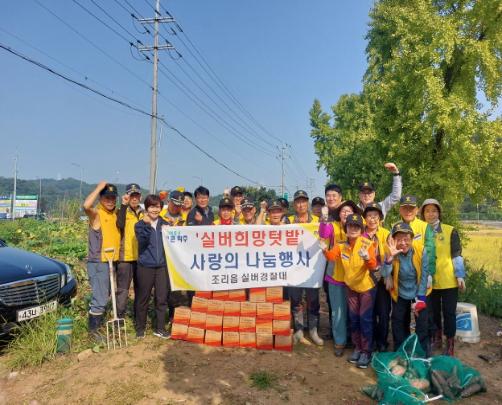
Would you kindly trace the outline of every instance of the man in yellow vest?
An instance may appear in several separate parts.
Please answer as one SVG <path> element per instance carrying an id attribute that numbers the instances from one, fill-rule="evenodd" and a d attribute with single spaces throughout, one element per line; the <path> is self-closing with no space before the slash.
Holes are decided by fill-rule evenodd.
<path id="1" fill-rule="evenodd" d="M 442 349 L 442 338 L 443 330 L 448 341 L 443 355 L 454 356 L 454 343 L 456 331 L 456 311 L 459 289 L 465 292 L 465 269 L 460 238 L 458 232 L 451 226 L 443 223 L 441 219 L 442 209 L 440 203 L 434 199 L 426 199 L 421 205 L 421 216 L 433 228 L 436 251 L 436 271 L 433 278 L 431 298 L 433 319 L 436 327 L 436 332 L 432 343 L 437 349 Z"/>
<path id="2" fill-rule="evenodd" d="M 314 288 L 289 287 L 288 291 L 294 320 L 294 338 L 295 342 L 307 343 L 303 335 L 304 323 L 303 315 L 304 311 L 302 300 L 304 291 L 305 291 L 307 308 L 308 315 L 307 316 L 309 332 L 309 336 L 316 345 L 322 346 L 325 342 L 318 336 L 319 313 L 320 309 L 319 298 L 319 288 Z M 303 190 L 297 190 L 294 195 L 294 203 L 295 215 L 291 215 L 289 218 L 290 223 L 318 223 L 320 219 L 309 212 L 309 198 L 307 193 Z"/>
<path id="3" fill-rule="evenodd" d="M 117 218 L 116 209 L 117 187 L 102 180 L 93 191 L 88 195 L 83 204 L 83 208 L 89 220 L 87 270 L 92 293 L 89 314 L 89 333 L 92 339 L 100 343 L 103 339 L 98 330 L 103 323 L 106 308 L 110 295 L 110 284 L 108 260 L 104 249 L 114 248 L 113 261 L 115 262 L 119 259 L 120 245 L 120 233 L 116 225 Z M 99 204 L 95 205 L 99 197 Z"/>
<path id="4" fill-rule="evenodd" d="M 139 184 L 131 183 L 126 186 L 126 192 L 122 197 L 122 203 L 117 215 L 117 226 L 121 235 L 121 240 L 119 260 L 117 264 L 117 271 L 116 276 L 117 288 L 116 297 L 117 313 L 119 318 L 124 318 L 126 312 L 129 295 L 129 289 L 132 281 L 135 280 L 137 267 L 138 249 L 138 245 L 134 229 L 135 224 L 143 217 L 143 211 L 140 205 L 141 195 L 141 190 Z M 134 281 L 134 287 L 136 290 L 136 284 Z"/>
<path id="5" fill-rule="evenodd" d="M 388 238 L 388 249 L 382 270 L 382 276 L 386 278 L 386 284 L 393 300 L 391 320 L 394 345 L 394 351 L 398 348 L 410 334 L 410 325 L 411 321 L 410 312 L 414 311 L 416 323 L 416 333 L 420 343 L 427 357 L 431 355 L 431 350 L 429 337 L 433 329 L 433 325 L 428 316 L 427 303 L 429 299 L 425 297 L 431 293 L 428 287 L 428 265 L 427 254 L 424 246 L 413 242 L 414 233 L 410 225 L 404 222 L 399 222 L 392 228 L 392 236 Z"/>

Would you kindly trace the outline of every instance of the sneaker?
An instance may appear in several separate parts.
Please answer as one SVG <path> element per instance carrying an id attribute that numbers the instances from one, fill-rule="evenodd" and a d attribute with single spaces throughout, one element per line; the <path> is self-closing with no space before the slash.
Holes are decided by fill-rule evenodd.
<path id="1" fill-rule="evenodd" d="M 359 359 L 356 364 L 357 367 L 362 369 L 366 369 L 370 363 L 372 357 L 365 352 L 362 352 L 360 355 Z"/>
<path id="2" fill-rule="evenodd" d="M 343 355 L 345 346 L 337 346 L 335 345 L 334 353 L 336 357 L 342 357 Z"/>
<path id="3" fill-rule="evenodd" d="M 171 335 L 170 332 L 169 332 L 165 330 L 156 330 L 153 334 L 153 335 L 163 339 L 170 339 Z"/>
<path id="4" fill-rule="evenodd" d="M 362 353 L 360 351 L 356 350 L 354 350 L 350 357 L 348 359 L 349 362 L 353 364 L 359 363 L 358 362 L 360 357 Z"/>
<path id="5" fill-rule="evenodd" d="M 145 332 L 143 331 L 137 331 L 136 334 L 136 339 L 141 339 L 145 338 Z"/>

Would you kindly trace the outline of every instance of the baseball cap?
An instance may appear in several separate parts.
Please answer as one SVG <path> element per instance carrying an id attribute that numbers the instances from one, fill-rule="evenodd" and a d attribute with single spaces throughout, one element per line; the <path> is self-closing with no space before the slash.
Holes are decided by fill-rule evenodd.
<path id="1" fill-rule="evenodd" d="M 221 208 L 228 207 L 233 209 L 234 208 L 234 204 L 230 198 L 226 197 L 225 197 L 221 199 L 219 203 L 219 208 Z"/>
<path id="2" fill-rule="evenodd" d="M 244 198 L 241 204 L 241 208 L 243 209 L 252 208 L 254 207 L 254 203 L 252 199 L 245 197 L 247 198 Z"/>
<path id="3" fill-rule="evenodd" d="M 173 203 L 174 205 L 178 206 L 182 206 L 184 201 L 184 198 L 183 193 L 178 190 L 174 190 L 169 193 L 169 201 Z"/>
<path id="4" fill-rule="evenodd" d="M 345 230 L 346 230 L 348 225 L 356 225 L 360 227 L 362 229 L 364 229 L 364 224 L 363 219 L 360 214 L 353 214 L 348 216 L 346 222 L 345 226 Z"/>
<path id="5" fill-rule="evenodd" d="M 117 197 L 118 193 L 117 188 L 115 185 L 109 183 L 99 192 L 100 197 L 105 196 L 112 196 Z"/>
<path id="6" fill-rule="evenodd" d="M 289 203 L 287 199 L 282 197 L 280 198 L 279 199 L 278 197 L 277 202 L 278 200 L 282 207 L 282 208 L 287 209 L 289 208 Z"/>
<path id="7" fill-rule="evenodd" d="M 378 211 L 379 214 L 381 219 L 383 219 L 383 212 L 381 207 L 380 204 L 373 202 L 371 203 L 369 203 L 365 208 L 363 213 L 363 217 L 366 217 L 366 214 L 370 211 Z"/>
<path id="8" fill-rule="evenodd" d="M 416 207 L 417 205 L 417 200 L 415 196 L 407 194 L 407 195 L 402 196 L 400 200 L 400 206 L 411 206 Z"/>
<path id="9" fill-rule="evenodd" d="M 235 196 L 239 194 L 243 194 L 244 193 L 241 187 L 237 186 L 233 186 L 230 192 L 230 193 L 231 196 Z"/>
<path id="10" fill-rule="evenodd" d="M 283 209 L 283 206 L 280 200 L 276 199 L 278 200 L 272 200 L 268 207 L 268 211 L 275 209 Z"/>
<path id="11" fill-rule="evenodd" d="M 359 185 L 359 191 L 370 190 L 368 191 L 374 192 L 375 190 L 375 188 L 373 184 L 369 182 L 364 182 Z"/>
<path id="12" fill-rule="evenodd" d="M 313 198 L 311 204 L 312 206 L 317 205 L 325 206 L 325 200 L 321 197 L 318 196 L 318 197 Z"/>
<path id="13" fill-rule="evenodd" d="M 412 235 L 412 237 L 414 233 L 410 225 L 404 222 L 399 222 L 393 226 L 391 234 L 394 236 L 398 233 L 407 233 Z"/>
<path id="14" fill-rule="evenodd" d="M 141 193 L 141 189 L 139 185 L 135 183 L 131 183 L 126 185 L 126 194 L 131 195 L 129 194 L 137 193 Z"/>
<path id="15" fill-rule="evenodd" d="M 296 201 L 297 199 L 304 198 L 308 200 L 309 198 L 307 192 L 303 190 L 299 190 L 294 193 L 294 195 L 293 200 Z"/>

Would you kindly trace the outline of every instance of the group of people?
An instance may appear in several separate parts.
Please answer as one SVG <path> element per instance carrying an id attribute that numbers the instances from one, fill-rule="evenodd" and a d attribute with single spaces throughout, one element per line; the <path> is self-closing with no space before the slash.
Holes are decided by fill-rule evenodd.
<path id="1" fill-rule="evenodd" d="M 465 289 L 465 272 L 459 235 L 452 226 L 442 223 L 442 206 L 436 199 L 426 199 L 420 206 L 414 195 L 402 195 L 402 179 L 396 164 L 388 163 L 384 166 L 393 176 L 392 192 L 379 203 L 375 202 L 376 189 L 369 181 L 359 185 L 359 201 L 343 200 L 342 190 L 336 183 L 325 186 L 325 196 L 311 199 L 303 189 L 295 192 L 291 211 L 287 200 L 282 198 L 257 204 L 238 185 L 226 191 L 218 206 L 218 220 L 209 204 L 209 190 L 201 185 L 192 194 L 178 189 L 167 194 L 149 195 L 144 199 L 144 209 L 140 207 L 141 191 L 138 184 L 128 184 L 120 206 L 116 209 L 117 187 L 102 181 L 85 200 L 84 208 L 89 218 L 89 251 L 87 268 L 92 291 L 89 315 L 89 331 L 98 340 L 109 296 L 108 264 L 103 249 L 113 246 L 117 285 L 117 309 L 120 318 L 125 317 L 130 286 L 134 279 L 134 315 L 137 338 L 145 337 L 148 306 L 153 288 L 156 318 L 153 335 L 169 339 L 166 323 L 167 314 L 173 316 L 173 305 L 169 302 L 170 286 L 161 233 L 162 226 L 233 225 L 279 225 L 291 223 L 319 223 L 320 245 L 327 260 L 323 287 L 326 294 L 335 355 L 341 357 L 348 346 L 354 349 L 347 360 L 361 368 L 367 368 L 374 351 L 389 350 L 389 329 L 395 349 L 411 334 L 411 312 L 415 318 L 415 330 L 426 355 L 443 346 L 443 334 L 446 338 L 445 354 L 454 355 L 454 340 L 456 329 L 456 307 L 459 289 Z M 285 292 L 291 303 L 295 343 L 308 343 L 303 331 L 308 330 L 310 339 L 317 345 L 325 344 L 318 332 L 320 309 L 320 291 L 315 288 L 288 287 Z M 382 223 L 390 209 L 398 202 L 401 219 L 388 231 Z"/>

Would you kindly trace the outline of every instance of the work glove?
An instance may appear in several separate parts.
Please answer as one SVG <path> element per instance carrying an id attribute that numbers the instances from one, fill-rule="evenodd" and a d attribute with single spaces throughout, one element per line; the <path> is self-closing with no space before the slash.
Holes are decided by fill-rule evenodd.
<path id="1" fill-rule="evenodd" d="M 324 251 L 328 249 L 328 245 L 324 239 L 320 239 L 319 242 L 320 247 L 322 251 Z"/>
<path id="2" fill-rule="evenodd" d="M 465 281 L 464 278 L 457 278 L 458 287 L 460 290 L 461 291 L 465 291 L 466 289 Z"/>
<path id="3" fill-rule="evenodd" d="M 413 309 L 416 317 L 417 316 L 418 316 L 421 311 L 427 308 L 427 307 L 424 296 L 418 296 Z"/>
<path id="4" fill-rule="evenodd" d="M 431 275 L 429 275 L 427 279 L 427 289 L 430 289 L 432 287 L 433 279 Z"/>
<path id="5" fill-rule="evenodd" d="M 326 206 L 325 206 L 321 208 L 321 222 L 326 222 L 328 221 L 329 211 L 328 207 Z"/>
<path id="6" fill-rule="evenodd" d="M 393 280 L 392 276 L 389 276 L 385 278 L 385 286 L 387 291 L 391 291 L 393 288 Z"/>

